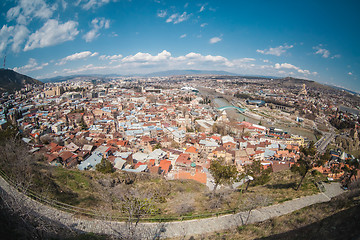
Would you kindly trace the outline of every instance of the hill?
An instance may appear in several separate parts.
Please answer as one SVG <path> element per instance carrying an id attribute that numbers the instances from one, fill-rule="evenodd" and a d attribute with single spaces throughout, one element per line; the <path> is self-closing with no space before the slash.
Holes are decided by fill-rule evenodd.
<path id="1" fill-rule="evenodd" d="M 169 76 L 188 75 L 220 75 L 237 76 L 238 74 L 228 72 L 224 71 L 218 71 L 200 70 L 167 70 L 169 71 L 164 71 L 151 73 L 143 75 L 146 77 L 156 77 Z"/>
<path id="2" fill-rule="evenodd" d="M 0 69 L 0 92 L 8 92 L 13 93 L 11 92 L 17 91 L 24 87 L 28 84 L 35 85 L 41 85 L 44 83 L 42 82 L 25 75 L 16 72 L 10 69 Z"/>
<path id="3" fill-rule="evenodd" d="M 58 76 L 50 78 L 41 79 L 42 82 L 46 83 L 57 82 L 72 81 L 91 80 L 105 80 L 108 78 L 116 77 L 120 77 L 123 75 L 111 74 L 105 74 L 107 75 L 99 74 L 92 74 L 88 75 L 76 75 L 62 76 Z"/>
<path id="4" fill-rule="evenodd" d="M 359 221 L 360 219 L 360 205 L 359 196 L 360 192 L 357 185 L 357 187 L 332 199 L 328 202 L 320 203 L 309 206 L 288 214 L 271 219 L 258 223 L 246 225 L 216 233 L 212 233 L 202 237 L 202 239 L 259 239 L 268 240 L 317 239 L 359 239 L 360 235 Z"/>

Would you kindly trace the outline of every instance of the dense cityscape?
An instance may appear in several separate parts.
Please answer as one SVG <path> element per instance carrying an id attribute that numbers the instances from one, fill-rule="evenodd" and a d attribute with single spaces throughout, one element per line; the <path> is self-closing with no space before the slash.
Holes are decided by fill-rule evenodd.
<path id="1" fill-rule="evenodd" d="M 326 144 L 318 145 L 318 151 L 324 153 L 329 143 L 333 148 L 332 159 L 338 157 L 339 162 L 329 162 L 318 170 L 331 179 L 343 177 L 344 172 L 336 173 L 331 171 L 333 164 L 339 164 L 359 153 L 357 108 L 359 101 L 358 97 L 349 93 L 338 95 L 341 91 L 305 80 L 285 79 L 283 84 L 274 89 L 270 79 L 254 79 L 220 76 L 174 76 L 170 77 L 138 78 L 93 78 L 80 77 L 60 83 L 48 83 L 43 87 L 23 89 L 14 95 L 3 94 L 2 105 L 2 129 L 9 124 L 17 126 L 24 135 L 23 140 L 29 144 L 31 153 L 43 155 L 49 164 L 82 170 L 94 170 L 103 158 L 111 162 L 115 169 L 130 172 L 148 172 L 162 175 L 168 179 L 193 179 L 208 186 L 212 190 L 214 181 L 208 169 L 212 160 L 223 158 L 226 163 L 234 165 L 239 172 L 243 171 L 245 165 L 250 165 L 255 161 L 260 161 L 262 166 L 271 168 L 275 171 L 289 169 L 300 157 L 299 147 L 307 146 L 308 142 L 326 139 Z M 352 127 L 350 132 L 335 133 L 336 128 L 331 123 L 333 118 L 349 122 Z M 337 143 L 349 138 L 355 139 L 347 146 Z"/>
<path id="2" fill-rule="evenodd" d="M 360 239 L 360 89 L 359 78 L 360 60 L 359 1 L 299 1 L 131 0 L 7 0 L 1 2 L 0 29 L 0 239 L 26 239 L 157 240 L 292 239 Z"/>

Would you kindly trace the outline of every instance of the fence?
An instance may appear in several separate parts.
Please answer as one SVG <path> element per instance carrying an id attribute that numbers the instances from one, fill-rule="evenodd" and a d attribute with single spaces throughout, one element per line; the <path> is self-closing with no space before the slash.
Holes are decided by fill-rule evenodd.
<path id="1" fill-rule="evenodd" d="M 325 188 L 323 184 L 323 182 L 319 181 L 321 182 L 317 182 L 315 183 L 318 188 L 320 191 L 321 192 L 325 192 Z"/>
<path id="2" fill-rule="evenodd" d="M 104 216 L 93 210 L 74 206 L 60 202 L 56 200 L 47 198 L 36 193 L 30 189 L 24 189 L 20 186 L 3 171 L 0 168 L 0 176 L 9 184 L 17 190 L 32 199 L 51 207 L 67 212 L 77 214 L 94 218 L 98 219 L 102 219 L 120 221 L 127 221 L 129 217 L 123 216 L 115 216 L 117 217 L 109 216 Z M 193 215 L 171 216 L 151 215 L 144 215 L 144 217 L 141 217 L 140 221 L 147 222 L 163 222 L 182 221 L 186 220 L 206 218 L 224 215 L 229 214 L 235 214 L 238 209 L 231 209 L 228 210 L 212 213 L 197 214 Z"/>

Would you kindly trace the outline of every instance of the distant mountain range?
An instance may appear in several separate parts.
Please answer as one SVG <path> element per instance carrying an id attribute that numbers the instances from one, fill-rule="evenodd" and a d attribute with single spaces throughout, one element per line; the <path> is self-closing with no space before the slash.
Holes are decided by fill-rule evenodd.
<path id="1" fill-rule="evenodd" d="M 28 84 L 35 85 L 41 85 L 44 83 L 40 81 L 32 78 L 28 76 L 18 73 L 10 69 L 0 69 L 0 92 L 7 92 L 12 93 L 19 90 L 24 87 Z"/>
<path id="2" fill-rule="evenodd" d="M 345 88 L 333 85 L 324 84 L 327 86 L 330 86 L 331 87 L 339 90 L 348 92 L 356 95 L 360 95 L 360 93 L 358 92 L 353 91 Z"/>
<path id="3" fill-rule="evenodd" d="M 150 77 L 158 77 L 169 76 L 188 75 L 224 75 L 233 76 L 237 76 L 240 74 L 237 74 L 225 71 L 218 71 L 200 70 L 169 70 L 167 71 L 156 72 L 152 73 L 143 75 L 141 76 Z"/>
<path id="4" fill-rule="evenodd" d="M 266 76 L 250 76 L 242 75 L 225 71 L 198 70 L 169 70 L 167 71 L 163 71 L 145 74 L 131 74 L 127 75 L 113 74 L 105 74 L 107 75 L 100 74 L 78 75 L 63 76 L 59 76 L 51 78 L 41 79 L 41 81 L 46 83 L 49 82 L 59 82 L 71 80 L 88 77 L 104 78 L 119 77 L 158 77 L 175 76 L 188 75 L 192 76 L 201 75 L 209 75 L 232 76 L 239 76 L 251 78 L 271 78 L 276 79 L 280 77 Z"/>
<path id="5" fill-rule="evenodd" d="M 242 75 L 225 71 L 197 70 L 169 70 L 167 71 L 163 71 L 146 74 L 133 74 L 129 75 L 109 74 L 94 74 L 82 75 L 60 76 L 40 80 L 45 83 L 52 82 L 61 82 L 71 80 L 82 80 L 82 78 L 93 78 L 97 80 L 101 80 L 105 82 L 108 78 L 117 77 L 154 77 L 177 76 L 186 75 L 190 76 L 203 75 L 212 75 L 237 77 L 245 77 L 251 79 L 261 78 L 264 79 L 274 79 L 274 84 L 278 84 L 290 86 L 294 84 L 300 84 L 305 83 L 307 87 L 313 87 L 319 89 L 327 90 L 332 89 L 342 90 L 358 95 L 358 93 L 349 90 L 331 85 L 321 84 L 316 82 L 312 80 L 301 79 L 290 77 L 281 78 L 273 76 L 251 75 L 253 76 Z M 0 75 L 0 90 L 13 88 L 17 90 L 21 88 L 21 84 L 15 87 L 13 85 L 19 82 L 19 79 L 27 79 L 31 82 L 37 81 L 37 84 L 42 84 L 41 82 L 21 74 L 19 74 L 11 70 L 1 69 Z M 14 77 L 15 81 L 10 81 L 10 75 Z"/>
<path id="6" fill-rule="evenodd" d="M 116 77 L 120 77 L 124 75 L 113 74 L 109 74 L 105 75 L 101 74 L 91 74 L 87 75 L 76 75 L 62 76 L 58 76 L 51 78 L 45 78 L 40 80 L 45 83 L 60 82 L 71 80 L 81 79 L 82 78 L 103 78 Z"/>

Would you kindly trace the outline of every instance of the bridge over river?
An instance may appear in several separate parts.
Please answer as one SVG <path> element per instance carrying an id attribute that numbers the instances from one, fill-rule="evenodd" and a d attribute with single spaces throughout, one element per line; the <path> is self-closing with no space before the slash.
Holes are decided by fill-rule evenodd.
<path id="1" fill-rule="evenodd" d="M 229 106 L 218 107 L 217 110 L 221 111 L 229 109 L 235 109 L 239 111 L 240 113 L 244 113 L 246 110 L 245 108 L 241 108 L 231 105 Z"/>

